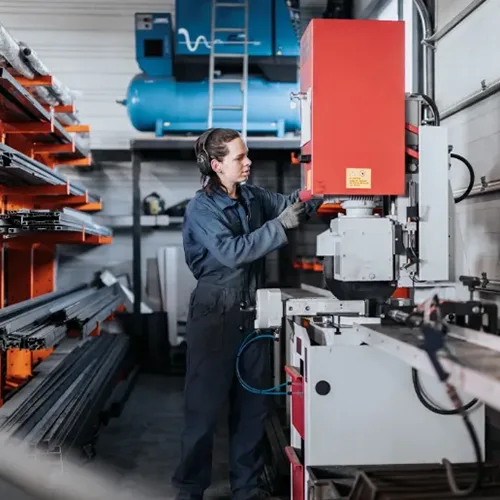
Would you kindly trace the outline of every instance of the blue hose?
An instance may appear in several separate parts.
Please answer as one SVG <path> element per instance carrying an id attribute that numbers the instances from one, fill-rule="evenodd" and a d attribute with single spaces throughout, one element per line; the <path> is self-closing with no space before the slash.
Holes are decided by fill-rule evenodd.
<path id="1" fill-rule="evenodd" d="M 256 330 L 254 330 L 244 340 L 239 349 L 236 360 L 236 375 L 240 383 L 245 390 L 254 394 L 265 395 L 289 395 L 290 393 L 281 389 L 289 385 L 289 381 L 282 384 L 265 389 L 258 389 L 253 387 L 246 383 L 241 374 L 240 369 L 240 359 L 246 348 L 254 342 L 265 339 L 269 339 L 274 340 L 274 336 L 270 334 L 258 334 Z"/>

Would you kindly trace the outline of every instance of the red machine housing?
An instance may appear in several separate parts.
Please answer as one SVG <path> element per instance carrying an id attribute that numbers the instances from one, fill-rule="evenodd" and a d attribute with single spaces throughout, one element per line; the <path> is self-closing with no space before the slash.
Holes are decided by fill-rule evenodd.
<path id="1" fill-rule="evenodd" d="M 301 42 L 300 69 L 302 139 L 301 158 L 306 190 L 312 195 L 402 195 L 405 191 L 405 36 L 404 21 L 313 19 L 303 34 Z"/>

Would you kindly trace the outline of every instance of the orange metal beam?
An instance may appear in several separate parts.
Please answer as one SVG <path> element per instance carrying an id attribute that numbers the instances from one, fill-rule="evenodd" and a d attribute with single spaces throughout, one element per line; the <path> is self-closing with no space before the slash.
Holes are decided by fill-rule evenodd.
<path id="1" fill-rule="evenodd" d="M 75 152 L 75 145 L 73 141 L 72 143 L 68 144 L 45 144 L 41 143 L 33 144 L 33 153 L 35 154 L 48 153 L 52 154 L 61 153 L 70 153 Z"/>
<path id="2" fill-rule="evenodd" d="M 89 133 L 90 131 L 90 125 L 78 124 L 76 125 L 69 125 L 64 127 L 67 133 Z"/>
<path id="3" fill-rule="evenodd" d="M 7 358 L 5 351 L 0 351 L 0 406 L 3 406 L 5 389 L 4 372 L 4 368 L 6 364 L 7 360 L 6 358 Z"/>
<path id="4" fill-rule="evenodd" d="M 6 206 L 8 210 L 15 210 L 21 208 L 46 209 L 51 209 L 55 210 L 64 206 L 73 206 L 85 205 L 88 201 L 88 195 L 54 195 L 50 196 L 44 195 L 33 195 L 28 197 L 10 195 L 12 196 L 7 197 L 7 202 Z"/>
<path id="5" fill-rule="evenodd" d="M 60 195 L 48 196 L 34 196 L 10 196 L 6 197 L 6 210 L 17 210 L 22 208 L 41 209 L 46 209 L 57 210 L 64 206 L 69 206 L 77 210 L 89 212 L 97 212 L 102 210 L 102 202 L 85 202 L 89 199 L 84 196 L 64 196 Z"/>
<path id="6" fill-rule="evenodd" d="M 0 240 L 0 308 L 3 308 L 5 305 L 5 270 L 4 257 L 5 253 L 3 245 Z M 1 398 L 1 373 L 0 375 L 0 400 Z M 0 357 L 0 369 L 1 367 L 1 355 Z"/>
<path id="7" fill-rule="evenodd" d="M 10 134 L 12 135 L 7 135 L 5 140 L 5 144 L 30 157 L 33 158 L 33 153 L 32 148 L 33 146 L 32 142 L 27 139 L 24 135 L 18 134 Z"/>
<path id="8" fill-rule="evenodd" d="M 52 109 L 54 113 L 64 114 L 67 113 L 72 114 L 70 113 L 75 113 L 76 109 L 74 104 L 69 104 L 71 105 L 55 105 L 57 106 L 45 105 L 43 106 L 46 110 L 50 112 Z"/>
<path id="9" fill-rule="evenodd" d="M 26 238 L 21 236 L 7 242 L 7 257 L 6 278 L 8 303 L 9 305 L 33 298 L 43 294 L 53 292 L 55 283 L 55 269 L 54 264 L 55 260 L 54 249 L 38 243 L 44 239 L 37 235 L 33 235 L 28 233 Z M 35 236 L 38 241 L 33 241 L 30 237 Z"/>
<path id="10" fill-rule="evenodd" d="M 1 131 L 6 134 L 41 134 L 50 133 L 54 132 L 54 125 L 53 120 L 49 122 L 34 122 L 12 123 L 1 123 L 0 128 Z"/>
<path id="11" fill-rule="evenodd" d="M 44 164 L 49 168 L 53 168 L 57 165 L 57 161 L 54 157 L 49 154 L 42 154 L 38 153 L 34 155 L 34 159 Z"/>
<path id="12" fill-rule="evenodd" d="M 97 324 L 96 326 L 89 335 L 90 336 L 99 336 L 101 332 L 101 322 L 97 322 Z"/>
<path id="13" fill-rule="evenodd" d="M 53 292 L 55 289 L 55 253 L 54 248 L 41 245 L 34 247 L 33 260 L 34 271 L 33 284 L 33 296 L 37 297 L 44 294 Z"/>
<path id="14" fill-rule="evenodd" d="M 32 361 L 33 365 L 35 365 L 47 358 L 54 351 L 54 347 L 52 347 L 48 349 L 42 349 L 32 352 Z"/>
<path id="15" fill-rule="evenodd" d="M 54 249 L 48 247 L 28 242 L 25 247 L 19 246 L 19 241 L 8 245 L 7 262 L 7 290 L 9 304 L 13 304 L 54 291 L 55 277 L 55 268 Z M 8 385 L 14 387 L 32 376 L 33 370 L 33 365 L 50 355 L 53 349 L 43 350 L 33 353 L 29 350 L 19 349 L 12 349 L 7 351 L 6 358 L 6 376 Z"/>
<path id="16" fill-rule="evenodd" d="M 45 86 L 53 86 L 53 77 L 50 75 L 46 76 L 37 76 L 36 78 L 32 79 L 20 76 L 15 77 L 16 81 L 21 85 L 26 87 Z"/>
<path id="17" fill-rule="evenodd" d="M 85 204 L 79 205 L 74 206 L 73 208 L 81 211 L 96 212 L 102 210 L 102 201 L 98 201 L 100 202 L 90 202 Z"/>
<path id="18" fill-rule="evenodd" d="M 105 244 L 111 244 L 113 240 L 112 236 L 89 235 L 88 235 L 86 238 L 86 243 L 93 244 L 100 244 L 98 245 Z"/>
<path id="19" fill-rule="evenodd" d="M 6 270 L 6 277 L 7 299 L 9 305 L 33 298 L 34 269 L 33 264 L 33 245 L 28 245 L 23 248 L 8 249 L 6 257 L 7 263 Z"/>
<path id="20" fill-rule="evenodd" d="M 70 184 L 69 179 L 65 185 L 53 185 L 31 186 L 19 186 L 12 187 L 4 186 L 0 186 L 0 195 L 17 197 L 46 196 L 68 196 L 70 193 Z"/>
<path id="21" fill-rule="evenodd" d="M 60 196 L 54 199 L 54 201 L 61 205 L 79 205 L 88 203 L 88 194 L 86 191 L 85 195 L 65 196 Z"/>
<path id="22" fill-rule="evenodd" d="M 92 160 L 91 155 L 90 155 L 85 158 L 77 159 L 76 159 L 68 161 L 64 161 L 64 163 L 58 163 L 58 166 L 68 167 L 71 166 L 89 166 L 92 164 Z"/>
<path id="23" fill-rule="evenodd" d="M 51 245 L 78 243 L 86 243 L 83 228 L 81 232 L 57 231 L 52 232 L 28 233 L 23 233 L 11 239 L 5 240 L 10 247 L 12 246 L 16 248 L 23 245 L 34 245 L 41 244 L 46 246 Z"/>
<path id="24" fill-rule="evenodd" d="M 24 381 L 32 376 L 32 355 L 31 351 L 23 349 L 17 349 L 15 350 L 11 349 L 7 351 L 7 363 L 6 378 L 11 379 L 15 382 L 20 380 Z"/>
<path id="25" fill-rule="evenodd" d="M 112 236 L 86 235 L 83 228 L 81 231 L 60 231 L 32 233 L 28 232 L 20 234 L 12 238 L 6 238 L 0 237 L 0 242 L 2 241 L 8 245 L 9 250 L 14 250 L 22 252 L 28 247 L 34 248 L 51 246 L 61 244 L 75 244 L 73 243 L 96 245 L 111 244 L 113 240 Z M 34 293 L 33 282 L 31 284 L 30 293 Z M 46 278 L 38 278 L 43 280 Z M 37 258 L 35 253 L 35 259 Z M 35 263 L 39 262 L 35 260 Z"/>

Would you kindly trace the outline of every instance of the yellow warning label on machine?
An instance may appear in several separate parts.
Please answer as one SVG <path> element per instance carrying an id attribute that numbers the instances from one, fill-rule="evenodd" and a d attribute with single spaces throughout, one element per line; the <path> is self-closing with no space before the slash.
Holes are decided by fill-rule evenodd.
<path id="1" fill-rule="evenodd" d="M 372 185 L 371 180 L 371 169 L 365 168 L 366 169 L 352 168 L 346 168 L 346 188 L 355 189 L 371 189 Z"/>
<path id="2" fill-rule="evenodd" d="M 306 173 L 306 190 L 311 190 L 312 188 L 312 170 L 310 169 L 308 169 Z"/>

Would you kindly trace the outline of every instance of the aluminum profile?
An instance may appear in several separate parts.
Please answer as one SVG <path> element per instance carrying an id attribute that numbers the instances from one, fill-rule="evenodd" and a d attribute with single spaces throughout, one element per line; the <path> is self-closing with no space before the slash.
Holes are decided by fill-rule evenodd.
<path id="1" fill-rule="evenodd" d="M 39 385 L 34 392 L 13 411 L 0 425 L 0 430 L 9 437 L 9 442 L 17 444 L 25 443 L 33 450 L 49 453 L 59 453 L 70 448 L 82 427 L 99 405 L 103 392 L 115 380 L 118 369 L 128 350 L 130 341 L 128 337 L 122 334 L 114 335 L 104 334 L 98 337 L 92 337 L 71 351 L 59 365 Z"/>
<path id="2" fill-rule="evenodd" d="M 0 214 L 0 233 L 7 237 L 14 237 L 21 234 L 43 232 L 60 232 L 64 231 L 73 232 L 80 232 L 84 230 L 86 234 L 90 235 L 107 236 L 112 236 L 113 232 L 110 228 L 97 224 L 90 215 L 79 211 L 68 208 L 60 210 L 35 210 L 25 209 L 8 211 L 4 214 Z"/>
<path id="3" fill-rule="evenodd" d="M 68 332 L 86 337 L 94 330 L 97 325 L 111 315 L 123 301 L 123 296 L 119 286 L 114 285 L 100 288 L 89 288 L 72 291 L 66 295 L 62 295 L 39 305 L 35 304 L 15 314 L 8 315 L 4 318 L 0 316 L 0 349 L 25 349 L 30 350 L 47 349 L 54 346 L 64 338 Z"/>
<path id="4" fill-rule="evenodd" d="M 67 181 L 66 177 L 51 169 L 39 162 L 27 156 L 4 144 L 0 144 L 0 181 L 2 185 L 12 187 L 32 186 L 43 185 L 66 185 Z M 84 196 L 87 191 L 83 186 L 77 183 L 70 182 L 70 194 L 74 196 Z M 100 201 L 100 197 L 94 194 L 88 193 L 88 200 L 95 203 Z"/>

